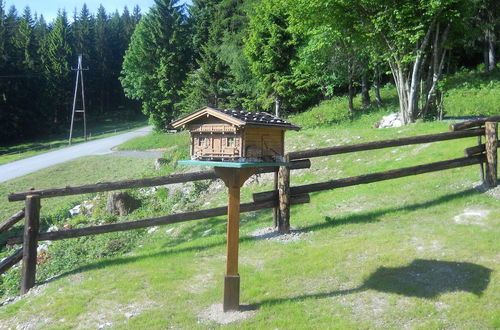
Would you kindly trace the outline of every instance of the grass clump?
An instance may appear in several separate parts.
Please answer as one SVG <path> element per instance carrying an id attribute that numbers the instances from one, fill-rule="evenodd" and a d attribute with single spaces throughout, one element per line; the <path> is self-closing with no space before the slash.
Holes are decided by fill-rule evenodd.
<path id="1" fill-rule="evenodd" d="M 440 88 L 444 94 L 444 99 L 443 103 L 445 111 L 445 115 L 449 117 L 462 116 L 491 116 L 500 114 L 500 107 L 499 103 L 500 97 L 500 67 L 490 72 L 486 72 L 464 70 L 449 76 L 445 76 L 443 80 L 440 84 Z"/>
<path id="2" fill-rule="evenodd" d="M 146 150 L 155 149 L 184 148 L 188 148 L 189 144 L 189 134 L 187 131 L 183 131 L 183 132 L 171 134 L 158 132 L 150 134 L 146 136 L 133 138 L 120 145 L 118 148 L 120 150 Z"/>

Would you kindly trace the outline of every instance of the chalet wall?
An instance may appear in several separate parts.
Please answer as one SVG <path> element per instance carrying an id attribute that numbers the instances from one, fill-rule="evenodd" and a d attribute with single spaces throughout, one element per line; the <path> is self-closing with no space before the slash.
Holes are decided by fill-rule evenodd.
<path id="1" fill-rule="evenodd" d="M 283 156 L 284 152 L 284 130 L 279 128 L 256 128 L 248 127 L 245 128 L 243 137 L 244 143 L 244 157 L 253 158 L 278 155 Z"/>
<path id="2" fill-rule="evenodd" d="M 201 133 L 192 134 L 192 152 L 191 154 L 193 158 L 210 158 L 214 157 L 231 158 L 238 158 L 242 157 L 242 149 L 241 147 L 242 143 L 240 134 Z"/>

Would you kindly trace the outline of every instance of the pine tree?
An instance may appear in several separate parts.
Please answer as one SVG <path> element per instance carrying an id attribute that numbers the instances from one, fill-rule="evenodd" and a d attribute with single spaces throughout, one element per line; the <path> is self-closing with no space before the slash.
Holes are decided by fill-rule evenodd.
<path id="1" fill-rule="evenodd" d="M 176 5 L 178 1 L 174 0 L 156 0 L 155 5 L 146 16 L 142 18 L 135 30 L 125 55 L 122 72 L 121 82 L 127 97 L 142 101 L 143 112 L 150 117 L 150 122 L 158 129 L 165 129 L 168 122 L 176 116 L 175 104 L 179 101 L 179 91 L 187 71 L 189 59 L 189 53 L 185 43 L 187 37 L 186 32 L 185 18 L 181 7 Z"/>
<path id="2" fill-rule="evenodd" d="M 69 62 L 71 54 L 71 46 L 69 43 L 69 29 L 66 12 L 59 12 L 50 32 L 48 33 L 39 50 L 42 64 L 42 69 L 45 79 L 45 93 L 47 102 L 46 109 L 52 109 L 52 121 L 56 124 L 60 123 L 67 111 L 71 92 L 69 87 L 70 85 L 70 67 Z"/>

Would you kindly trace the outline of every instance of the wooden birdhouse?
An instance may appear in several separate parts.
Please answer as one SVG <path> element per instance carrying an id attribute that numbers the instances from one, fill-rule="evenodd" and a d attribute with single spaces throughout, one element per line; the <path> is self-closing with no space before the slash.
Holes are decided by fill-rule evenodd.
<path id="1" fill-rule="evenodd" d="M 282 119 L 264 112 L 259 113 L 224 109 L 217 109 L 206 107 L 185 116 L 171 123 L 170 126 L 175 129 L 185 128 L 191 132 L 191 160 L 213 160 L 247 162 L 271 162 L 282 161 L 284 154 L 284 135 L 286 130 L 297 130 L 301 128 Z"/>

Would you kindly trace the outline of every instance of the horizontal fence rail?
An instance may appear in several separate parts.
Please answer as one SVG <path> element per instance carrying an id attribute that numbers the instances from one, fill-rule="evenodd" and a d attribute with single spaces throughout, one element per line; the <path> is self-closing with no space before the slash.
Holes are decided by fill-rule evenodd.
<path id="1" fill-rule="evenodd" d="M 50 240 L 51 241 L 93 235 L 144 228 L 154 226 L 165 225 L 188 221 L 197 220 L 226 215 L 228 208 L 227 206 L 198 211 L 182 213 L 135 221 L 131 221 L 119 223 L 58 231 L 41 233 L 37 237 L 38 241 Z M 278 199 L 271 199 L 265 201 L 241 204 L 240 209 L 241 213 L 259 210 L 268 209 L 276 207 L 278 203 Z M 291 200 L 291 204 L 300 204 L 309 203 L 310 199 L 308 194 L 294 196 Z M 19 244 L 23 242 L 23 236 L 12 237 L 7 240 L 7 245 Z"/>
<path id="2" fill-rule="evenodd" d="M 357 185 L 398 178 L 420 174 L 461 167 L 478 164 L 486 161 L 486 157 L 482 155 L 475 156 L 437 162 L 421 165 L 386 171 L 352 177 L 305 185 L 300 186 L 290 187 L 290 193 L 292 196 L 300 194 L 309 193 L 326 190 Z M 279 192 L 275 190 L 253 194 L 253 198 L 255 202 L 263 201 L 276 198 Z"/>
<path id="3" fill-rule="evenodd" d="M 500 116 L 490 116 L 492 117 L 487 117 L 475 120 L 462 122 L 460 123 L 453 124 L 449 126 L 450 131 L 458 131 L 471 128 L 478 127 L 485 125 L 486 122 L 499 122 L 500 120 Z"/>
<path id="4" fill-rule="evenodd" d="M 9 202 L 25 200 L 28 195 L 37 195 L 41 198 L 46 198 L 91 193 L 119 190 L 123 189 L 138 188 L 156 186 L 169 184 L 182 183 L 202 180 L 217 179 L 218 177 L 213 170 L 195 172 L 174 174 L 160 177 L 127 180 L 112 182 L 106 182 L 77 186 L 69 186 L 57 188 L 38 190 L 33 190 L 25 192 L 15 193 L 8 194 Z M 310 168 L 311 162 L 307 160 L 292 161 L 290 165 L 290 169 L 299 169 Z M 278 167 L 263 167 L 257 169 L 256 174 L 277 172 Z"/>
<path id="5" fill-rule="evenodd" d="M 25 212 L 24 207 L 23 209 L 19 211 L 6 220 L 2 223 L 0 225 L 0 234 L 6 231 L 17 223 L 24 218 L 25 214 Z"/>
<path id="6" fill-rule="evenodd" d="M 485 134 L 485 130 L 482 128 L 472 130 L 453 132 L 447 132 L 435 134 L 423 135 L 386 140 L 349 145 L 322 148 L 299 151 L 289 153 L 290 160 L 297 159 L 318 157 L 355 152 L 387 148 L 392 147 L 426 143 L 450 140 L 470 137 L 481 136 Z"/>
<path id="7" fill-rule="evenodd" d="M 0 262 L 0 274 L 3 274 L 13 266 L 19 262 L 23 257 L 23 249 L 21 248 L 17 250 L 12 254 L 1 261 Z"/>

